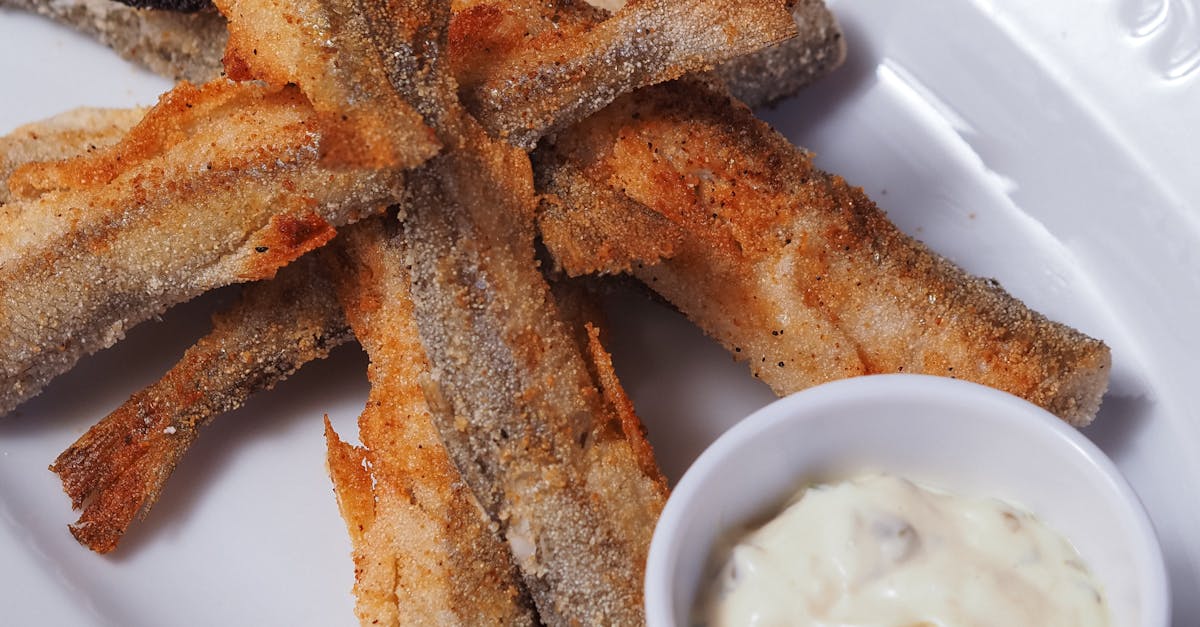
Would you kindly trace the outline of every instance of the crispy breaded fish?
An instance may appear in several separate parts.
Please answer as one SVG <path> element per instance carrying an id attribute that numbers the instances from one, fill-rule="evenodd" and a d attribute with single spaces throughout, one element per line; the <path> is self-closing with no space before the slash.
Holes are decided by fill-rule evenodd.
<path id="1" fill-rule="evenodd" d="M 117 50 L 124 57 L 164 76 L 201 83 L 222 73 L 221 59 L 227 39 L 224 17 L 210 9 L 186 15 L 166 11 L 134 9 L 112 0 L 0 0 L 0 5 L 6 4 L 43 14 L 73 26 Z M 778 44 L 728 60 L 716 69 L 736 96 L 752 106 L 773 102 L 789 95 L 838 66 L 845 57 L 845 45 L 840 28 L 822 0 L 799 0 L 791 10 L 799 35 Z M 581 14 L 581 8 L 560 9 L 564 6 L 583 4 L 582 0 L 558 0 L 554 3 L 492 2 L 485 0 L 458 0 L 452 4 L 456 13 L 478 6 L 487 6 L 485 13 L 470 13 L 458 30 L 471 35 L 450 46 L 455 48 L 479 35 L 485 38 L 487 55 L 471 54 L 489 61 L 488 66 L 470 69 L 474 78 L 455 72 L 463 85 L 480 85 L 492 73 L 488 69 L 500 61 L 499 52 L 511 53 L 517 36 L 523 41 L 539 38 L 537 33 L 483 27 L 469 22 L 480 19 L 497 26 L 505 22 L 505 13 L 534 10 L 558 14 L 556 28 L 564 34 L 569 26 L 561 21 L 563 13 Z M 578 33 L 605 17 L 600 12 L 572 27 Z M 591 2 L 598 7 L 615 12 L 626 3 L 618 2 Z"/>
<path id="2" fill-rule="evenodd" d="M 425 65 L 416 75 L 399 68 L 389 75 L 396 86 L 419 76 L 410 96 L 447 149 L 410 176 L 403 239 L 412 273 L 414 316 L 431 368 L 425 391 L 439 432 L 461 475 L 507 539 L 542 620 L 548 624 L 636 624 L 644 621 L 641 582 L 650 535 L 665 498 L 665 485 L 656 469 L 649 475 L 643 464 L 641 432 L 630 433 L 605 401 L 572 334 L 561 319 L 534 258 L 534 198 L 529 160 L 521 150 L 494 140 L 458 105 L 453 83 L 436 52 L 445 48 L 439 26 L 449 19 L 436 5 L 418 3 L 405 23 L 426 25 Z"/>
<path id="3" fill-rule="evenodd" d="M 354 549 L 356 614 L 363 625 L 429 624 L 434 625 L 532 625 L 538 622 L 509 550 L 453 464 L 433 422 L 421 385 L 429 370 L 413 319 L 410 282 L 402 250 L 391 242 L 380 219 L 361 222 L 343 234 L 335 259 L 338 293 L 355 335 L 370 357 L 371 392 L 358 424 L 362 448 L 340 442 L 327 422 L 328 461 L 343 517 L 346 521 Z"/>
<path id="4" fill-rule="evenodd" d="M 2 209 L 9 220 L 0 233 L 0 415 L 9 411 L 83 356 L 116 342 L 129 327 L 213 287 L 272 276 L 279 267 L 332 239 L 335 226 L 352 222 L 396 200 L 402 188 L 403 170 L 422 162 L 439 148 L 428 127 L 382 76 L 382 66 L 412 56 L 412 41 L 392 41 L 386 51 L 365 35 L 365 19 L 354 7 L 314 2 L 306 6 L 305 21 L 263 9 L 275 18 L 258 20 L 250 0 L 241 0 L 229 9 L 235 34 L 229 53 L 240 77 L 262 81 L 238 84 L 219 79 L 201 87 L 177 85 L 118 145 L 70 160 L 22 165 L 9 180 L 9 191 L 18 199 Z M 276 46 L 298 36 L 322 36 L 320 50 L 302 49 L 294 59 L 265 54 L 262 66 L 237 62 L 257 50 L 257 43 Z"/>
<path id="5" fill-rule="evenodd" d="M 100 553 L 112 551 L 135 517 L 145 517 L 180 459 L 199 434 L 199 430 L 216 416 L 240 407 L 250 395 L 273 387 L 309 361 L 326 357 L 329 351 L 351 337 L 322 261 L 309 254 L 284 269 L 273 279 L 247 285 L 236 305 L 213 316 L 213 331 L 193 345 L 163 378 L 135 395 L 93 427 L 56 459 L 51 469 L 59 475 L 74 507 L 83 509 L 79 520 L 69 528 L 79 542 Z"/>
<path id="6" fill-rule="evenodd" d="M 0 6 L 7 5 L 38 13 L 56 21 L 66 24 L 112 48 L 122 57 L 165 77 L 199 83 L 219 77 L 222 70 L 220 62 L 226 38 L 225 21 L 216 11 L 208 10 L 188 14 L 139 9 L 110 0 L 0 0 Z"/>
<path id="7" fill-rule="evenodd" d="M 387 79 L 386 68 L 399 65 L 410 68 L 418 67 L 420 43 L 403 24 L 393 24 L 383 6 L 344 0 L 221 0 L 215 3 L 228 20 L 229 38 L 224 59 L 227 74 L 235 80 L 255 80 L 279 87 L 296 84 L 312 104 L 327 134 L 321 149 L 324 156 L 344 163 L 374 167 L 412 167 L 430 156 L 438 147 L 430 130 L 422 125 L 420 116 Z"/>
<path id="8" fill-rule="evenodd" d="M 635 624 L 642 621 L 641 581 L 650 535 L 666 495 L 660 476 L 646 474 L 639 453 L 645 444 L 609 414 L 597 382 L 589 374 L 587 361 L 561 319 L 534 261 L 532 226 L 527 224 L 531 193 L 510 196 L 514 182 L 529 176 L 494 165 L 504 159 L 461 157 L 453 153 L 440 157 L 412 178 L 413 196 L 405 231 L 411 252 L 416 318 L 432 367 L 428 392 L 439 429 L 464 478 L 505 533 L 544 621 L 550 624 Z M 472 144 L 488 141 L 481 129 Z"/>
<path id="9" fill-rule="evenodd" d="M 0 232 L 0 416 L 40 390 L 48 380 L 70 368 L 80 357 L 117 342 L 128 328 L 213 287 L 272 276 L 279 267 L 333 238 L 335 225 L 351 222 L 394 199 L 403 180 L 400 168 L 354 168 L 322 158 L 323 128 L 309 103 L 295 87 L 275 90 L 256 85 L 216 82 L 199 89 L 184 83 L 168 94 L 118 145 L 67 161 L 24 165 L 9 179 L 10 190 L 19 198 L 2 207 L 7 222 Z"/>
<path id="10" fill-rule="evenodd" d="M 898 230 L 861 190 L 814 167 L 808 156 L 719 90 L 697 83 L 679 82 L 638 91 L 558 136 L 555 144 L 538 155 L 538 185 L 559 195 L 557 202 L 576 205 L 575 213 L 616 213 L 605 219 L 591 217 L 588 224 L 619 225 L 628 203 L 609 200 L 619 194 L 670 220 L 683 235 L 674 251 L 633 264 L 633 272 L 748 365 L 780 395 L 833 379 L 867 373 L 916 372 L 968 379 L 1019 395 L 1080 426 L 1092 420 L 1107 384 L 1110 355 L 1106 345 L 1028 309 L 992 281 L 973 277 Z M 631 259 L 588 260 L 596 246 L 575 250 L 575 241 L 554 235 L 563 229 L 546 231 L 546 244 L 570 274 L 627 266 Z M 616 228 L 604 236 L 619 240 L 642 236 L 638 230 Z"/>
<path id="11" fill-rule="evenodd" d="M 113 520 L 104 531 L 107 538 L 111 538 L 114 545 L 115 540 L 128 524 L 133 513 L 128 513 L 122 518 L 111 512 L 106 512 L 100 508 L 102 504 L 107 502 L 102 493 L 93 491 L 92 495 L 96 504 L 96 511 L 92 512 L 85 511 L 83 519 L 100 520 Z M 102 467 L 98 466 L 89 467 L 86 480 L 91 485 L 115 485 L 121 483 L 123 474 L 148 474 L 145 469 L 131 468 L 127 469 L 114 464 Z M 606 398 L 615 383 L 615 377 L 608 368 L 608 374 L 599 380 L 608 381 L 604 385 Z M 136 432 L 139 425 L 129 424 L 128 428 L 132 433 L 134 440 L 140 443 L 142 436 Z M 210 392 L 213 396 L 219 396 L 223 394 L 223 390 L 215 389 Z M 653 467 L 653 461 L 651 457 L 649 463 L 642 459 L 642 466 Z M 269 330 L 275 333 L 287 333 L 286 329 L 279 329 L 273 328 Z M 317 308 L 307 313 L 314 316 L 320 313 L 321 309 Z M 280 302 L 277 306 L 281 309 L 288 307 L 289 303 Z M 99 526 L 93 525 L 94 533 L 99 534 L 101 531 Z M 155 490 L 162 486 L 158 484 L 147 484 Z M 584 343 L 583 347 L 593 352 L 593 347 Z M 87 449 L 86 453 L 90 455 L 97 455 L 95 451 Z M 622 422 L 627 423 L 630 416 L 626 415 Z M 185 445 L 177 453 L 181 455 Z M 181 442 L 181 439 L 176 439 L 171 442 Z M 64 456 L 72 454 L 70 450 Z M 78 471 L 82 477 L 84 471 Z M 81 441 L 80 448 L 85 445 Z M 75 455 L 82 454 L 76 451 Z M 143 494 L 142 499 L 147 499 Z"/>
<path id="12" fill-rule="evenodd" d="M 797 92 L 805 86 L 841 65 L 846 55 L 846 45 L 836 18 L 822 0 L 798 0 L 791 10 L 799 35 L 781 43 L 729 60 L 717 68 L 716 73 L 728 86 L 733 95 L 752 108 L 773 103 Z M 590 4 L 615 12 L 625 4 L 624 0 L 588 0 Z"/>
<path id="13" fill-rule="evenodd" d="M 528 40 L 516 32 L 511 46 L 504 50 L 488 49 L 487 54 L 495 58 L 479 82 L 460 76 L 463 102 L 486 128 L 514 145 L 530 149 L 542 135 L 561 128 L 605 106 L 618 95 L 642 86 L 673 79 L 694 71 L 711 69 L 718 63 L 794 36 L 797 30 L 782 0 L 637 0 L 588 29 L 572 32 L 550 31 Z M 486 36 L 496 34 L 488 20 L 472 21 L 471 25 L 482 25 Z M 472 45 L 474 36 L 456 37 L 455 47 Z M 471 11 L 498 9 L 484 6 Z"/>

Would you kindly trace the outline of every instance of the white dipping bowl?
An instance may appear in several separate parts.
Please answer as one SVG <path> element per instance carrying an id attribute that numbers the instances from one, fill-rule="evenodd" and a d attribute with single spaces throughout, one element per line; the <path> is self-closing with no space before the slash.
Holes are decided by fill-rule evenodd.
<path id="1" fill-rule="evenodd" d="M 687 626 L 697 601 L 710 582 L 712 553 L 727 533 L 778 513 L 787 499 L 807 483 L 851 478 L 869 472 L 884 472 L 966 496 L 996 497 L 1027 509 L 1073 544 L 1103 587 L 1115 626 L 1163 627 L 1168 624 L 1170 600 L 1162 554 L 1151 523 L 1138 498 L 1110 460 L 1084 436 L 1044 410 L 1017 397 L 975 384 L 947 378 L 916 375 L 877 375 L 832 382 L 780 399 L 746 418 L 711 445 L 688 470 L 669 499 L 655 531 L 648 557 L 645 591 L 649 627 Z"/>

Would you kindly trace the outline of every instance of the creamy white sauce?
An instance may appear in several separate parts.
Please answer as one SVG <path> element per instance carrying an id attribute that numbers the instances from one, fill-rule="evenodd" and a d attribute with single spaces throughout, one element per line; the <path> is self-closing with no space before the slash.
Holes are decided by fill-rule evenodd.
<path id="1" fill-rule="evenodd" d="M 827 627 L 1006 626 L 1109 626 L 1109 613 L 1100 588 L 1069 543 L 1030 514 L 998 500 L 967 498 L 932 490 L 892 476 L 874 475 L 837 484 L 814 486 L 800 493 L 777 518 L 742 538 L 726 557 L 721 570 L 696 618 L 702 624 L 717 626 L 809 625 Z"/>

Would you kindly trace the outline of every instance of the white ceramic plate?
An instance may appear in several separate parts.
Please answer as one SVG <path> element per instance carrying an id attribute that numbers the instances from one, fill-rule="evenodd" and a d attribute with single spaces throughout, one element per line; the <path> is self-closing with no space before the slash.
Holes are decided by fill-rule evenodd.
<path id="1" fill-rule="evenodd" d="M 833 1 L 847 33 L 851 59 L 838 74 L 765 115 L 792 139 L 818 152 L 818 163 L 866 189 L 901 227 L 976 273 L 994 277 L 1032 306 L 1108 341 L 1114 352 L 1113 385 L 1096 424 L 1086 431 L 1120 466 L 1145 501 L 1161 536 L 1172 580 L 1176 626 L 1200 625 L 1200 406 L 1194 394 L 1200 346 L 1200 212 L 1200 5 L 1194 0 L 1008 0 L 1002 4 L 983 0 Z M 341 350 L 211 427 L 185 459 L 149 519 L 133 529 L 114 557 L 96 557 L 76 545 L 65 529 L 74 516 L 47 464 L 93 422 L 163 372 L 206 327 L 207 311 L 231 294 L 225 291 L 173 310 L 161 322 L 143 325 L 115 348 L 91 358 L 0 423 L 0 610 L 5 624 L 353 624 L 349 548 L 324 471 L 320 415 L 329 411 L 341 433 L 351 435 L 366 392 L 363 357 L 355 347 Z M 617 366 L 650 430 L 665 472 L 676 479 L 703 448 L 732 423 L 773 398 L 722 351 L 672 313 L 634 296 L 611 301 Z M 149 104 L 168 84 L 132 68 L 92 42 L 39 19 L 0 9 L 0 131 L 76 106 Z"/>

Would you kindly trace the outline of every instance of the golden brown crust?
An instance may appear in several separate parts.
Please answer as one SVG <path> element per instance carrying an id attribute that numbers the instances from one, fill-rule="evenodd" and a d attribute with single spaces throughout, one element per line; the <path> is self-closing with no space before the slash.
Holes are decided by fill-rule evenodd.
<path id="1" fill-rule="evenodd" d="M 413 318 L 409 279 L 400 250 L 388 242 L 381 220 L 370 220 L 350 228 L 345 237 L 343 250 L 336 260 L 340 299 L 356 335 L 372 359 L 368 371 L 372 386 L 366 409 L 359 419 L 359 434 L 364 446 L 358 453 L 367 464 L 365 472 L 346 468 L 334 475 L 355 551 L 357 612 L 361 624 L 518 625 L 533 625 L 535 617 L 509 553 L 451 461 L 433 423 L 420 383 L 429 373 Z M 342 466 L 354 463 L 346 449 L 330 448 L 330 457 L 350 458 Z M 366 516 L 368 497 L 373 504 L 371 519 Z"/>
<path id="2" fill-rule="evenodd" d="M 638 91 L 560 136 L 553 153 L 544 154 L 538 163 L 592 180 L 603 196 L 616 190 L 671 220 L 687 233 L 673 257 L 634 272 L 750 365 L 753 372 L 782 394 L 846 375 L 888 372 L 917 372 L 964 378 L 1017 394 L 1076 424 L 1086 424 L 1094 416 L 1107 383 L 1110 355 L 1105 345 L 1029 310 L 993 283 L 972 277 L 898 230 L 859 189 L 813 167 L 810 158 L 726 96 L 698 84 L 677 83 Z"/>
<path id="3" fill-rule="evenodd" d="M 299 90 L 220 81 L 201 87 L 180 84 L 117 144 L 66 161 L 26 164 L 9 179 L 17 199 L 0 208 L 7 226 L 0 230 L 0 413 L 5 413 L 85 355 L 116 342 L 129 327 L 214 287 L 272 276 L 278 268 L 331 238 L 332 227 L 359 219 L 396 198 L 403 172 L 350 167 L 321 157 L 323 128 L 317 115 Z"/>
<path id="4" fill-rule="evenodd" d="M 202 82 L 222 75 L 222 61 L 228 36 L 225 18 L 213 10 L 186 15 L 164 11 L 141 11 L 110 0 L 0 0 L 0 4 L 7 4 L 44 14 L 97 38 L 125 58 L 141 64 L 157 74 L 178 80 Z M 821 0 L 799 0 L 791 10 L 800 34 L 795 38 L 754 53 L 729 60 L 717 70 L 739 98 L 753 106 L 769 103 L 788 95 L 837 67 L 845 57 L 845 45 L 836 21 Z M 478 50 L 469 55 L 489 62 L 477 67 L 456 68 L 454 73 L 464 85 L 480 84 L 490 68 L 511 51 L 510 45 L 494 46 L 502 41 L 514 42 L 533 37 L 520 26 L 529 21 L 524 19 L 507 24 L 521 30 L 505 36 L 508 28 L 495 21 L 470 27 L 465 32 L 483 36 L 452 39 L 451 49 Z M 482 5 L 487 11 L 470 17 L 474 20 L 487 15 L 491 19 L 510 10 L 539 12 L 541 21 L 558 20 L 556 27 L 563 28 L 573 24 L 570 19 L 584 12 L 573 9 L 565 20 L 552 2 L 521 2 L 495 3 L 488 0 L 457 0 L 451 4 L 456 15 Z M 590 3 L 608 11 L 615 11 L 625 4 L 622 0 L 594 1 Z M 599 22 L 605 15 L 597 11 L 587 22 Z M 245 68 L 240 58 L 229 60 Z M 557 4 L 573 4 L 568 0 L 557 0 Z"/>
<path id="5" fill-rule="evenodd" d="M 341 515 L 346 524 L 353 546 L 362 542 L 366 535 L 366 529 L 373 525 L 375 518 L 375 509 L 371 475 L 369 471 L 367 455 L 364 448 L 348 444 L 340 440 L 326 415 L 324 420 L 327 455 L 327 467 L 330 474 Z M 356 558 L 356 574 L 360 568 Z"/>
<path id="6" fill-rule="evenodd" d="M 621 93 L 713 67 L 721 62 L 796 35 L 796 27 L 782 0 L 644 0 L 628 4 L 609 18 L 581 31 L 577 25 L 584 19 L 594 20 L 597 11 L 581 7 L 581 3 L 561 2 L 563 14 L 574 14 L 564 30 L 548 29 L 527 39 L 520 29 L 508 29 L 513 39 L 501 46 L 495 30 L 479 38 L 487 50 L 462 51 L 475 58 L 494 55 L 483 73 L 460 77 L 464 105 L 492 133 L 519 147 L 532 148 L 539 137 L 568 125 L 605 106 Z M 480 30 L 495 28 L 495 22 L 481 20 L 476 24 Z M 455 42 L 472 41 L 474 37 L 458 37 Z"/>
<path id="7" fill-rule="evenodd" d="M 573 276 L 591 273 L 611 274 L 630 271 L 639 264 L 651 263 L 674 254 L 683 238 L 683 231 L 665 217 L 628 198 L 617 190 L 599 187 L 569 168 L 535 168 L 538 189 L 552 189 L 555 193 L 540 197 L 538 223 L 541 238 L 554 253 L 553 263 Z"/>
<path id="8" fill-rule="evenodd" d="M 340 0 L 303 0 L 297 6 L 272 0 L 230 0 L 221 3 L 233 33 L 228 50 L 233 75 L 262 80 L 247 84 L 218 80 L 197 88 L 183 82 L 171 91 L 117 145 L 66 161 L 24 165 L 8 180 L 11 191 L 22 200 L 0 208 L 10 227 L 0 231 L 0 414 L 6 413 L 84 355 L 116 342 L 130 326 L 209 289 L 235 282 L 271 277 L 280 266 L 331 240 L 336 226 L 350 223 L 398 199 L 404 171 L 437 151 L 438 142 L 406 99 L 413 96 L 393 81 L 398 64 L 418 62 L 420 34 L 401 23 L 378 18 L 379 6 Z"/>
<path id="9" fill-rule="evenodd" d="M 437 151 L 438 144 L 409 102 L 387 81 L 387 65 L 418 67 L 413 40 L 381 43 L 379 34 L 405 29 L 405 25 L 391 23 L 388 16 L 372 21 L 370 3 L 360 5 L 349 0 L 219 0 L 216 4 L 228 20 L 229 38 L 225 58 L 227 75 L 236 80 L 258 79 L 274 86 L 298 85 L 317 111 L 328 136 L 323 153 L 341 162 L 376 168 L 407 168 L 419 164 Z"/>
<path id="10" fill-rule="evenodd" d="M 29 163 L 44 161 L 54 161 L 112 146 L 121 140 L 145 115 L 145 109 L 97 109 L 81 108 L 66 112 L 44 120 L 21 126 L 8 135 L 0 138 L 0 206 L 11 200 L 7 180 L 17 168 Z"/>
<path id="11" fill-rule="evenodd" d="M 239 407 L 250 395 L 273 387 L 309 361 L 325 357 L 330 350 L 351 337 L 322 266 L 310 256 L 284 269 L 275 279 L 247 286 L 236 305 L 213 316 L 213 331 L 196 343 L 160 380 L 136 394 L 85 433 L 56 459 L 50 469 L 59 475 L 74 507 L 84 510 L 71 530 L 78 541 L 101 554 L 113 550 L 135 517 L 146 516 L 175 467 L 204 426 L 216 416 Z"/>

